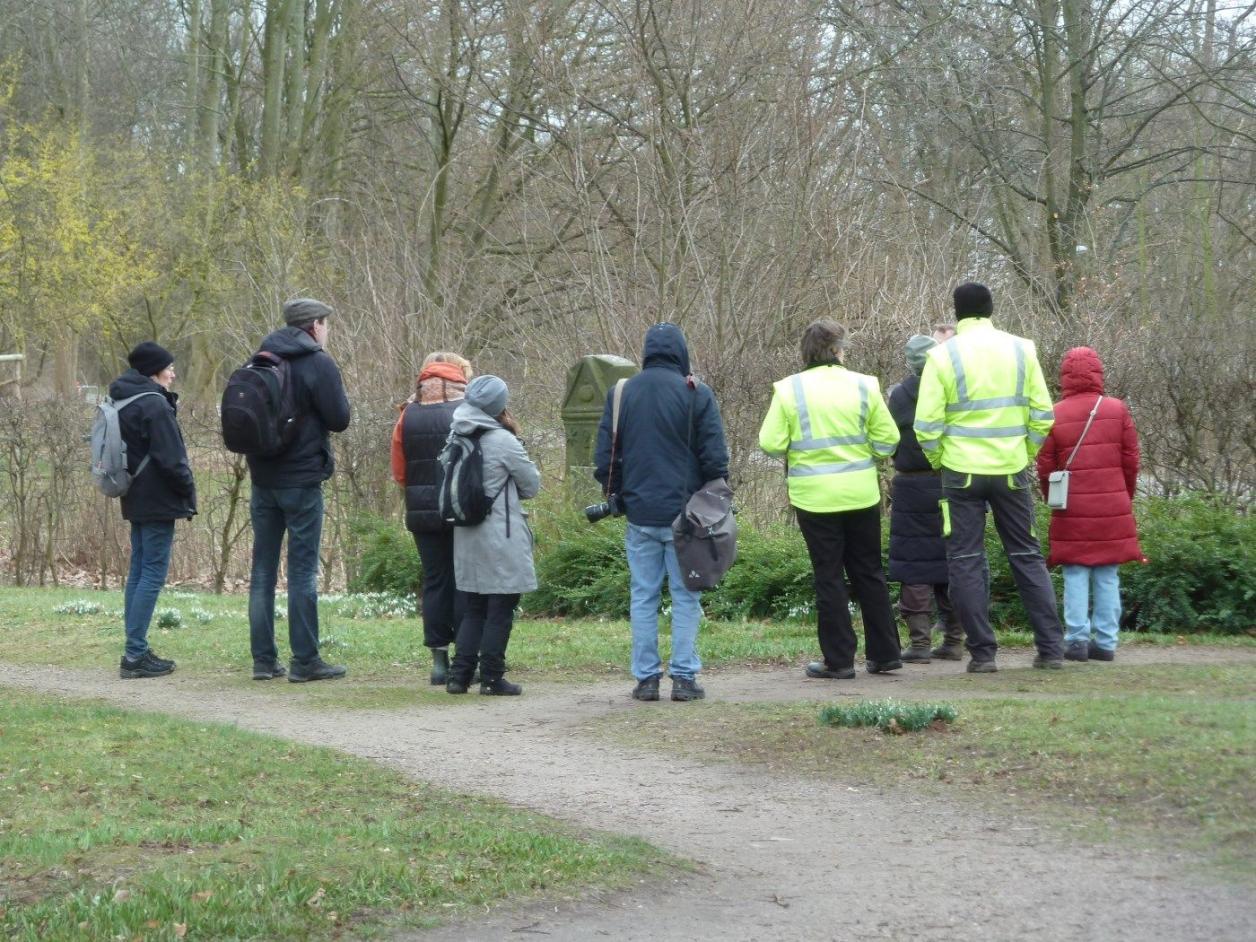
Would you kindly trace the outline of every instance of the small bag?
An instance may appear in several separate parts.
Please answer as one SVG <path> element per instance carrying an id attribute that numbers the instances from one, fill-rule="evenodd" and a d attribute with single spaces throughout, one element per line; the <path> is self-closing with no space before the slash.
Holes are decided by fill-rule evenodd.
<path id="1" fill-rule="evenodd" d="M 1067 509 L 1070 473 L 1069 469 L 1085 437 L 1089 430 L 1104 397 L 1100 395 L 1091 411 L 1084 429 L 1066 463 L 1064 469 L 1050 472 L 1048 476 L 1048 491 L 1046 501 L 1048 508 L 1062 511 Z"/>
<path id="2" fill-rule="evenodd" d="M 732 503 L 732 493 L 726 481 L 718 479 L 706 483 L 694 494 L 672 524 L 675 553 L 685 586 L 691 591 L 714 589 L 737 558 L 737 526 Z"/>
<path id="3" fill-rule="evenodd" d="M 121 410 L 142 397 L 161 395 L 154 390 L 116 401 L 108 397 L 99 403 L 89 439 L 91 447 L 91 474 L 97 487 L 106 497 L 119 498 L 127 494 L 133 481 L 149 465 L 150 455 L 146 454 L 140 462 L 133 474 L 128 471 L 128 458 L 127 445 L 121 434 L 118 415 Z"/>

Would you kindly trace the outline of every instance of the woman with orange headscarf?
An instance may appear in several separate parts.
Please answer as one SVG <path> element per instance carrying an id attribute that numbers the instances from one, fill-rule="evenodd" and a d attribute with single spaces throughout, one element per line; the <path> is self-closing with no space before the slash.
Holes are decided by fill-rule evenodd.
<path id="1" fill-rule="evenodd" d="M 423 569 L 422 608 L 425 646 L 432 650 L 431 684 L 441 686 L 446 684 L 449 661 L 448 646 L 454 641 L 465 602 L 455 584 L 452 526 L 441 518 L 438 503 L 442 472 L 438 458 L 448 436 L 455 408 L 464 397 L 466 385 L 473 375 L 470 362 L 456 353 L 434 352 L 425 359 L 413 394 L 404 406 L 392 436 L 392 470 L 394 479 L 405 489 L 406 525 L 413 534 Z"/>

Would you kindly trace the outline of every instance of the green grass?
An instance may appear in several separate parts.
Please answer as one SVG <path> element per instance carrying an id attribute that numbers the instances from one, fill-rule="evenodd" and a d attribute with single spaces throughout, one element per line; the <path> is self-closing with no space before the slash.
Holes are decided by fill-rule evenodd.
<path id="1" fill-rule="evenodd" d="M 83 667 L 114 668 L 122 648 L 121 592 L 59 589 L 0 589 L 0 648 L 6 661 Z M 150 643 L 164 656 L 176 658 L 181 672 L 240 673 L 249 668 L 247 602 L 244 596 L 218 596 L 166 590 L 159 599 L 158 610 L 178 609 L 182 616 L 181 628 L 150 628 Z M 519 620 L 512 635 L 508 658 L 513 672 L 559 676 L 623 674 L 627 667 L 630 631 L 626 620 Z M 429 666 L 424 646 L 419 618 L 347 618 L 352 602 L 320 602 L 323 656 L 349 665 L 351 676 L 378 681 L 422 679 Z M 812 622 L 706 622 L 700 637 L 704 664 L 713 667 L 746 664 L 794 664 L 815 655 L 815 630 Z M 98 614 L 56 613 L 54 608 L 82 599 L 103 607 Z M 1191 636 L 1191 643 L 1222 643 L 1256 647 L 1256 639 Z M 1000 634 L 1003 645 L 1029 645 L 1031 637 L 1018 631 Z M 1126 636 L 1124 643 L 1174 643 L 1172 636 Z M 286 649 L 286 621 L 275 621 L 280 650 Z M 661 633 L 663 657 L 667 658 L 668 632 L 664 616 Z"/>
<path id="2" fill-rule="evenodd" d="M 1058 673 L 1008 671 L 993 677 L 995 698 L 956 701 L 957 722 L 906 736 L 888 736 L 878 730 L 826 727 L 816 723 L 818 703 L 751 705 L 701 703 L 683 711 L 635 711 L 599 722 L 599 729 L 614 739 L 763 766 L 793 774 L 813 774 L 856 785 L 923 788 L 974 808 L 995 809 L 1009 801 L 1019 810 L 1084 839 L 1118 839 L 1197 852 L 1252 882 L 1256 877 L 1256 665 L 1213 667 L 1079 668 Z M 1026 686 L 1044 695 L 1030 699 L 996 695 Z M 935 689 L 965 684 L 968 679 L 940 680 Z"/>
<path id="3" fill-rule="evenodd" d="M 384 923 L 424 924 L 494 899 L 541 894 L 564 895 L 592 886 L 622 886 L 659 861 L 661 854 L 638 840 L 578 834 L 551 820 L 417 784 L 362 759 L 215 726 L 5 691 L 0 717 L 0 935 L 16 939 L 178 938 L 304 939 L 370 931 Z"/>
<path id="4" fill-rule="evenodd" d="M 924 730 L 932 724 L 953 722 L 957 715 L 955 708 L 949 704 L 907 703 L 887 699 L 883 700 L 863 700 L 851 705 L 838 704 L 827 706 L 820 711 L 819 722 L 823 725 L 854 728 L 859 727 L 874 727 L 894 734 Z"/>

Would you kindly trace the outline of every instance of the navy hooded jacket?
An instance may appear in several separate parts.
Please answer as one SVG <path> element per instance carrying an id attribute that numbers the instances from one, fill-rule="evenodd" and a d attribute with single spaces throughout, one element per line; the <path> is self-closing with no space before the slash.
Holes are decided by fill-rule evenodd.
<path id="1" fill-rule="evenodd" d="M 115 402 L 146 393 L 158 394 L 143 396 L 118 413 L 119 431 L 127 447 L 128 469 L 133 476 L 146 456 L 150 462 L 132 481 L 130 488 L 121 499 L 122 516 L 126 520 L 139 523 L 191 519 L 197 512 L 196 489 L 184 441 L 176 418 L 178 396 L 132 368 L 128 370 L 111 383 L 108 394 Z"/>
<path id="2" fill-rule="evenodd" d="M 641 372 L 628 380 L 623 389 L 614 469 L 611 465 L 613 390 L 608 394 L 599 428 L 595 459 L 595 476 L 605 489 L 609 477 L 612 492 L 621 496 L 628 522 L 640 526 L 670 526 L 690 497 L 706 481 L 728 477 L 728 454 L 722 420 L 714 395 L 705 384 L 688 385 L 689 355 L 682 331 L 673 324 L 659 324 L 649 328 L 644 341 Z"/>
<path id="3" fill-rule="evenodd" d="M 350 423 L 350 407 L 337 364 L 305 330 L 287 325 L 273 332 L 263 340 L 260 349 L 278 354 L 289 361 L 298 418 L 298 428 L 291 446 L 274 458 L 247 457 L 253 486 L 273 489 L 317 486 L 332 476 L 334 463 L 328 432 L 344 432 Z"/>

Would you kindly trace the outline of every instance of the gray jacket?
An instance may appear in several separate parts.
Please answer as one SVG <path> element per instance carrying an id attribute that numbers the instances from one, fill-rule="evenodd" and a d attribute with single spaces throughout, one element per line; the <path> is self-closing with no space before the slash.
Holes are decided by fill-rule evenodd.
<path id="1" fill-rule="evenodd" d="M 489 516 L 476 527 L 454 527 L 454 562 L 456 585 L 459 590 L 479 594 L 521 594 L 537 588 L 532 549 L 533 539 L 521 501 L 536 495 L 541 485 L 538 470 L 517 438 L 478 407 L 462 402 L 453 413 L 452 432 L 468 434 L 479 428 L 487 429 L 480 438 L 483 460 L 484 485 L 487 494 L 496 494 Z"/>

